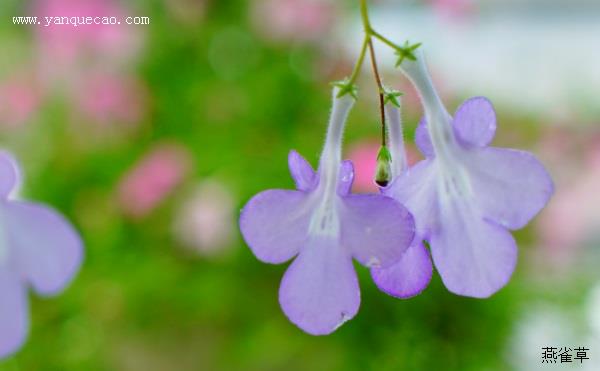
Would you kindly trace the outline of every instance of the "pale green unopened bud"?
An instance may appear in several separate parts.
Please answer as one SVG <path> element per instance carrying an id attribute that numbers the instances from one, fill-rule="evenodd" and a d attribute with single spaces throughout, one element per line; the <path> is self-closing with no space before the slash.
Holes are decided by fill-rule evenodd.
<path id="1" fill-rule="evenodd" d="M 375 177 L 375 181 L 379 186 L 384 187 L 388 185 L 391 179 L 391 164 L 392 160 L 391 155 L 389 151 L 386 146 L 381 146 L 377 156 L 377 163 Z"/>

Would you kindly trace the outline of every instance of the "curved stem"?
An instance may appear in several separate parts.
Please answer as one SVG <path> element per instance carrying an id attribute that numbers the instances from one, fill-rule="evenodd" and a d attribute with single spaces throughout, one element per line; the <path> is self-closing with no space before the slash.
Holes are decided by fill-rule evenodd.
<path id="1" fill-rule="evenodd" d="M 363 23 L 364 29 L 367 35 L 370 35 L 372 31 L 369 18 L 368 15 L 368 11 L 367 0 L 360 0 L 360 6 L 362 22 Z"/>
<path id="2" fill-rule="evenodd" d="M 371 62 L 374 75 L 377 86 L 378 87 L 381 122 L 381 140 L 382 146 L 386 147 L 386 125 L 384 103 L 384 90 L 377 64 L 374 47 L 372 41 L 372 36 L 375 32 L 372 28 L 370 22 L 368 12 L 367 0 L 360 0 L 361 17 L 365 34 L 365 41 L 369 49 Z"/>
<path id="3" fill-rule="evenodd" d="M 370 31 L 370 35 L 376 38 L 385 44 L 396 50 L 402 49 L 397 45 L 376 31 L 372 29 Z"/>
<path id="4" fill-rule="evenodd" d="M 381 119 L 381 145 L 385 147 L 386 145 L 386 123 L 384 105 L 384 90 L 383 86 L 377 65 L 373 44 L 371 39 L 369 36 L 368 41 L 373 71 L 378 88 L 379 94 L 379 104 Z"/>
<path id="5" fill-rule="evenodd" d="M 349 84 L 354 84 L 357 78 L 363 63 L 369 41 L 369 39 L 368 35 L 365 35 L 365 36 L 358 59 L 354 67 L 351 75 L 349 79 Z"/>

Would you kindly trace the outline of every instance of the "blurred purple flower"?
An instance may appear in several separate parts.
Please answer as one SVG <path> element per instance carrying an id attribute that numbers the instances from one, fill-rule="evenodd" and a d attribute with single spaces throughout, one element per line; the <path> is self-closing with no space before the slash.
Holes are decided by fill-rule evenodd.
<path id="1" fill-rule="evenodd" d="M 385 193 L 405 204 L 415 217 L 417 233 L 429 242 L 434 262 L 447 288 L 457 294 L 482 298 L 490 296 L 507 283 L 516 265 L 517 253 L 516 244 L 509 230 L 522 228 L 545 206 L 553 192 L 553 182 L 541 163 L 531 153 L 510 149 L 488 147 L 496 131 L 496 117 L 491 103 L 485 98 L 471 98 L 459 107 L 453 118 L 448 114 L 432 84 L 423 60 L 423 54 L 418 52 L 418 61 L 405 61 L 400 67 L 416 87 L 423 102 L 426 118 L 417 129 L 416 140 L 420 149 L 427 157 L 395 180 Z"/>
<path id="2" fill-rule="evenodd" d="M 418 295 L 427 287 L 431 279 L 433 271 L 431 259 L 427 250 L 422 242 L 423 237 L 416 234 L 414 240 L 398 262 L 389 267 L 383 268 L 371 268 L 371 274 L 378 288 L 390 295 L 400 298 L 409 298 Z M 395 179 L 405 172 L 409 166 L 403 136 L 403 131 L 399 108 L 390 102 L 385 105 L 385 111 L 388 124 L 389 149 L 392 156 L 391 171 L 392 179 Z"/>
<path id="3" fill-rule="evenodd" d="M 214 180 L 205 180 L 196 188 L 191 196 L 185 199 L 175 219 L 174 232 L 176 237 L 186 246 L 201 255 L 210 256 L 221 254 L 231 246 L 235 234 L 234 225 L 234 199 L 226 185 Z"/>
<path id="4" fill-rule="evenodd" d="M 118 193 L 121 207 L 126 214 L 135 218 L 140 218 L 145 216 L 161 203 L 183 180 L 191 166 L 191 154 L 182 146 L 175 144 L 159 144 L 143 157 L 124 177 L 119 184 Z"/>
<path id="5" fill-rule="evenodd" d="M 3 199 L 0 203 L 1 236 L 0 249 L 0 359 L 18 350 L 26 339 L 29 327 L 29 313 L 27 295 L 28 286 L 42 296 L 53 296 L 61 293 L 72 280 L 79 269 L 83 256 L 83 247 L 81 239 L 70 223 L 61 215 L 51 208 L 36 203 L 14 200 L 12 196 L 19 184 L 19 174 L 17 165 L 12 156 L 5 152 L 0 152 L 0 195 Z"/>
<path id="6" fill-rule="evenodd" d="M 328 32 L 332 28 L 337 8 L 335 2 L 330 0 L 259 0 L 253 2 L 253 11 L 252 13 L 254 22 L 264 36 L 271 39 L 280 40 L 314 41 L 320 39 L 324 33 Z"/>
<path id="7" fill-rule="evenodd" d="M 286 272 L 280 285 L 279 298 L 283 311 L 292 322 L 305 331 L 314 335 L 329 334 L 357 313 L 360 301 L 360 292 L 352 261 L 353 257 L 363 265 L 387 267 L 397 261 L 413 239 L 414 227 L 412 217 L 403 206 L 389 198 L 378 194 L 362 195 L 349 194 L 353 178 L 352 164 L 348 161 L 341 163 L 341 142 L 346 118 L 354 100 L 347 95 L 337 99 L 338 89 L 333 90 L 334 101 L 326 140 L 317 174 L 298 152 L 291 151 L 289 157 L 289 168 L 298 190 L 267 190 L 253 197 L 242 210 L 240 218 L 240 227 L 243 237 L 258 259 L 267 263 L 280 264 L 297 256 Z"/>

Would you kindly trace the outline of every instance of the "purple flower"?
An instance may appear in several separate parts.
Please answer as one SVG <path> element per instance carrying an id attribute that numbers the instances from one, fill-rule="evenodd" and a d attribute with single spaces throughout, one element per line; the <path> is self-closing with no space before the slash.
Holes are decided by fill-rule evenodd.
<path id="1" fill-rule="evenodd" d="M 494 110 L 489 100 L 480 97 L 469 99 L 459 107 L 453 118 L 448 114 L 434 88 L 423 61 L 423 55 L 419 54 L 417 62 L 406 61 L 400 66 L 418 91 L 424 105 L 425 117 L 416 133 L 417 144 L 427 158 L 404 172 L 385 192 L 406 205 L 415 218 L 417 234 L 429 242 L 434 262 L 447 288 L 457 294 L 481 298 L 490 296 L 507 283 L 516 265 L 517 253 L 516 244 L 509 230 L 522 228 L 545 206 L 553 192 L 552 180 L 540 162 L 530 153 L 518 150 L 488 147 L 496 131 L 496 119 Z"/>
<path id="2" fill-rule="evenodd" d="M 79 236 L 70 224 L 57 212 L 39 204 L 15 200 L 10 197 L 19 184 L 19 171 L 13 158 L 5 152 L 0 152 L 0 226 L 0 359 L 18 350 L 26 338 L 29 328 L 27 291 L 29 286 L 41 296 L 52 296 L 61 292 L 72 279 L 80 267 L 83 253 L 82 244 Z"/>
<path id="3" fill-rule="evenodd" d="M 293 150 L 289 156 L 289 168 L 298 190 L 267 190 L 253 197 L 241 211 L 240 228 L 245 240 L 260 261 L 276 264 L 282 263 L 298 255 L 286 272 L 280 285 L 279 298 L 283 311 L 291 321 L 306 332 L 316 335 L 329 334 L 357 313 L 360 301 L 360 292 L 352 258 L 369 267 L 376 266 L 386 267 L 398 261 L 414 237 L 414 223 L 412 217 L 404 207 L 392 199 L 379 194 L 359 195 L 349 194 L 353 178 L 353 170 L 350 161 L 341 162 L 341 141 L 346 118 L 354 100 L 347 95 L 337 99 L 335 88 L 333 106 L 326 140 L 320 160 L 319 170 L 315 173 L 306 160 Z"/>
<path id="4" fill-rule="evenodd" d="M 430 257 L 422 242 L 422 238 L 416 234 L 413 242 L 397 263 L 385 268 L 372 268 L 371 273 L 374 281 L 379 289 L 390 295 L 400 298 L 409 298 L 418 295 L 427 287 L 431 279 L 433 269 Z M 390 102 L 385 104 L 385 110 L 388 123 L 390 152 L 392 156 L 391 171 L 392 179 L 397 178 L 407 170 L 407 158 L 403 138 L 403 131 L 399 109 Z"/>

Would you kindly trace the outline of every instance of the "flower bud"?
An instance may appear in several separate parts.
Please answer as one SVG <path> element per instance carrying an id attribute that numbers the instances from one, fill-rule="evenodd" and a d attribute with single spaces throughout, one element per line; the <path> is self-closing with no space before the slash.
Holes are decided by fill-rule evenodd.
<path id="1" fill-rule="evenodd" d="M 377 163 L 375 175 L 375 183 L 381 187 L 384 187 L 388 185 L 391 179 L 391 155 L 389 151 L 386 146 L 381 146 L 377 156 Z"/>

